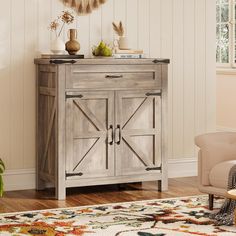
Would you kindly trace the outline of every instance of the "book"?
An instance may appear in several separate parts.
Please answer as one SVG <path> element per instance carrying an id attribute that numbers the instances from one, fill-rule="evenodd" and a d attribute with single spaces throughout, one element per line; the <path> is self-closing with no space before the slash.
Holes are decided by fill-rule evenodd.
<path id="1" fill-rule="evenodd" d="M 143 54 L 122 54 L 124 53 L 120 54 L 115 53 L 114 55 L 113 53 L 113 58 L 129 59 L 138 59 L 145 58 L 145 55 Z"/>
<path id="2" fill-rule="evenodd" d="M 115 52 L 117 54 L 143 54 L 143 50 L 128 49 L 126 50 L 116 49 Z"/>
<path id="3" fill-rule="evenodd" d="M 41 54 L 41 58 L 46 59 L 83 59 L 84 57 L 84 55 L 82 54 L 71 55 L 67 54 Z"/>

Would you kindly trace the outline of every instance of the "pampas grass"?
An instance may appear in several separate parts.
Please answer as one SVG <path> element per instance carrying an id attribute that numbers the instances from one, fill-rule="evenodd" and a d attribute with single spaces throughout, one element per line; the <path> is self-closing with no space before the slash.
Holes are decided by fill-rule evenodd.
<path id="1" fill-rule="evenodd" d="M 124 28 L 122 23 L 120 20 L 119 24 L 117 24 L 113 22 L 112 21 L 113 29 L 118 36 L 124 36 Z"/>

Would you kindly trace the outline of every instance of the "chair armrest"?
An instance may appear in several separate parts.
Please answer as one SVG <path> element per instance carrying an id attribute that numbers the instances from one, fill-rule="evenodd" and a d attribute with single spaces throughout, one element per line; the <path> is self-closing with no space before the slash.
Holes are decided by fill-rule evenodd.
<path id="1" fill-rule="evenodd" d="M 213 144 L 223 144 L 221 143 L 235 144 L 236 146 L 236 132 L 217 132 L 215 133 L 211 133 L 200 135 L 196 137 L 195 138 L 195 144 L 200 148 L 208 147 L 209 145 Z"/>
<path id="2" fill-rule="evenodd" d="M 236 160 L 236 133 L 234 132 L 220 132 L 218 133 L 213 133 L 201 135 L 195 138 L 195 142 L 198 147 L 200 148 L 199 155 L 199 170 L 200 184 L 205 185 L 209 185 L 209 178 L 208 176 L 212 168 L 217 164 L 224 161 L 232 160 Z"/>

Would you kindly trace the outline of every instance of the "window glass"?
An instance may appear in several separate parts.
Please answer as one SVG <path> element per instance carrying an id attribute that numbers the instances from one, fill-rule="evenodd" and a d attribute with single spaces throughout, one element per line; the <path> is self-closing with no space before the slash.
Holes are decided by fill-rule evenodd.
<path id="1" fill-rule="evenodd" d="M 216 59 L 217 63 L 229 63 L 229 51 L 230 45 L 229 46 L 230 39 L 229 41 L 230 33 L 229 35 L 230 23 L 229 25 L 230 15 L 229 16 L 230 9 L 229 0 L 216 0 Z"/>

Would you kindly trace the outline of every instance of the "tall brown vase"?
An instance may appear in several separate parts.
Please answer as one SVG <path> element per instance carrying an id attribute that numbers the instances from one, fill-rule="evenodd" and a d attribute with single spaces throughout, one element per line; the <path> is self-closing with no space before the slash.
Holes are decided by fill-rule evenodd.
<path id="1" fill-rule="evenodd" d="M 67 50 L 70 55 L 75 55 L 80 49 L 80 45 L 78 41 L 76 40 L 77 38 L 77 30 L 75 29 L 69 29 L 68 34 L 70 40 L 67 42 L 66 43 L 66 52 Z"/>

